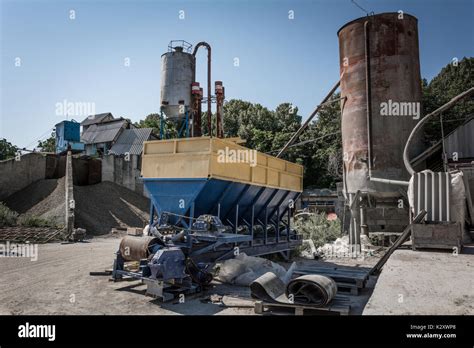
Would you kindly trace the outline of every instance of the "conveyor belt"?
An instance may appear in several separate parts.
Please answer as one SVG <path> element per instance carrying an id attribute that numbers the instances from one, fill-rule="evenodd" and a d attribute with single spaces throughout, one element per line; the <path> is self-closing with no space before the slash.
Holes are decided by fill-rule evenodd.
<path id="1" fill-rule="evenodd" d="M 269 303 L 292 304 L 301 304 L 310 305 L 316 307 L 322 307 L 327 305 L 335 296 L 337 292 L 337 287 L 335 282 L 331 278 L 320 275 L 306 275 L 293 279 L 286 285 L 274 273 L 268 272 L 253 282 L 250 286 L 252 296 Z"/>

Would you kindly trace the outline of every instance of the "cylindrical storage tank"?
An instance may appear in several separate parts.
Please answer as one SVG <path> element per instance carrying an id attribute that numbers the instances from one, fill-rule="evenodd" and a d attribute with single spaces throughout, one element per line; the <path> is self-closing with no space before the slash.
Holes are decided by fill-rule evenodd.
<path id="1" fill-rule="evenodd" d="M 161 106 L 162 110 L 168 118 L 185 117 L 184 109 L 190 107 L 191 101 L 191 86 L 195 79 L 195 57 L 191 54 L 183 51 L 183 47 L 174 47 L 173 51 L 165 53 L 161 57 Z"/>
<path id="2" fill-rule="evenodd" d="M 341 80 L 341 96 L 347 99 L 343 101 L 342 120 L 342 136 L 345 173 L 345 189 L 348 193 L 367 192 L 380 197 L 392 197 L 399 196 L 399 186 L 369 181 L 369 167 L 368 158 L 370 153 L 372 168 L 371 177 L 395 180 L 409 180 L 409 175 L 403 163 L 403 150 L 409 135 L 421 116 L 421 102 L 422 96 L 419 57 L 417 19 L 411 15 L 395 13 L 385 13 L 357 19 L 344 25 L 338 32 L 340 60 L 340 72 L 344 74 Z M 414 154 L 420 153 L 421 145 L 419 139 L 413 146 Z"/>

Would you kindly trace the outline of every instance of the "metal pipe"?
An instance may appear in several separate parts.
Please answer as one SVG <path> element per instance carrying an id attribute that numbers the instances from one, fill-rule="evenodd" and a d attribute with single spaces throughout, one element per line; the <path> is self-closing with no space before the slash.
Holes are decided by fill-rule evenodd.
<path id="1" fill-rule="evenodd" d="M 430 118 L 439 114 L 449 109 L 453 106 L 459 101 L 466 97 L 474 95 L 474 87 L 467 90 L 456 96 L 449 101 L 433 112 L 427 115 L 419 121 L 410 134 L 406 143 L 403 154 L 403 160 L 406 168 L 410 175 L 413 175 L 415 172 L 412 166 L 408 157 L 409 148 L 413 140 L 415 135 L 419 130 L 423 124 L 427 122 Z"/>
<path id="2" fill-rule="evenodd" d="M 212 113 L 211 106 L 211 55 L 211 47 L 208 43 L 204 42 L 199 42 L 195 47 L 192 53 L 195 57 L 199 47 L 203 46 L 207 49 L 208 53 L 207 72 L 207 119 L 208 123 L 209 135 L 212 136 L 212 130 L 211 117 Z"/>
<path id="3" fill-rule="evenodd" d="M 197 124 L 196 132 L 196 136 L 201 136 L 202 134 L 201 124 L 202 116 L 202 104 L 203 94 L 203 90 L 204 89 L 200 88 L 199 100 L 198 104 L 196 124 Z"/>
<path id="4" fill-rule="evenodd" d="M 393 180 L 389 179 L 377 178 L 373 177 L 369 177 L 369 180 L 372 181 L 377 182 L 394 185 L 398 185 L 407 186 L 409 185 L 409 181 Z"/>
<path id="5" fill-rule="evenodd" d="M 192 99 L 193 103 L 192 112 L 192 137 L 201 137 L 201 110 L 202 94 L 202 90 L 198 82 L 192 82 Z"/>
<path id="6" fill-rule="evenodd" d="M 223 104 L 225 96 L 224 93 L 224 88 L 222 84 L 222 81 L 215 81 L 215 86 L 216 108 L 216 134 L 218 138 L 223 138 Z"/>
<path id="7" fill-rule="evenodd" d="M 218 130 L 220 133 L 220 137 L 223 138 L 224 136 L 224 120 L 223 122 L 224 114 L 224 110 L 225 92 L 225 88 L 223 85 L 222 90 L 222 97 L 220 107 L 221 107 L 220 120 L 220 127 Z"/>
<path id="8" fill-rule="evenodd" d="M 364 22 L 365 51 L 365 62 L 366 94 L 366 106 L 367 128 L 367 160 L 369 179 L 372 175 L 372 141 L 371 126 L 372 114 L 371 109 L 372 105 L 371 100 L 371 88 L 370 77 L 371 79 L 370 70 L 370 52 L 369 29 L 369 21 Z"/>
<path id="9" fill-rule="evenodd" d="M 366 213 L 366 205 L 362 203 L 360 206 L 360 223 L 361 233 L 367 236 L 369 236 L 369 232 L 368 227 Z"/>
<path id="10" fill-rule="evenodd" d="M 448 170 L 448 163 L 447 156 L 445 148 L 444 133 L 443 116 L 441 112 L 440 117 L 441 134 L 442 140 L 441 138 L 442 146 L 442 154 L 443 166 L 444 172 L 447 172 Z"/>

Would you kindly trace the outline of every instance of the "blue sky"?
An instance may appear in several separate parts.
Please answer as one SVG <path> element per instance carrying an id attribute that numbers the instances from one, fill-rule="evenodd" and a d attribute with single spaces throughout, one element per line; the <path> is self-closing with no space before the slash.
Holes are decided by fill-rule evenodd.
<path id="1" fill-rule="evenodd" d="M 116 116 L 124 116 L 136 121 L 159 109 L 160 77 L 160 57 L 167 49 L 168 41 L 175 39 L 183 39 L 194 44 L 203 40 L 211 43 L 213 58 L 213 80 L 222 80 L 226 88 L 226 99 L 236 98 L 259 103 L 271 109 L 283 102 L 290 102 L 299 107 L 299 113 L 305 118 L 319 102 L 339 76 L 337 30 L 347 22 L 365 14 L 348 0 L 278 1 L 246 0 L 220 1 L 213 0 L 171 1 L 50 1 L 0 0 L 1 22 L 1 80 L 0 138 L 4 137 L 16 145 L 33 147 L 40 136 L 47 137 L 48 130 L 65 117 L 56 115 L 56 104 L 63 101 L 95 103 L 96 113 L 111 112 Z M 417 17 L 419 21 L 420 56 L 422 77 L 430 79 L 455 57 L 474 56 L 474 0 L 420 0 L 416 1 L 386 0 L 356 0 L 363 8 L 376 13 L 402 10 Z M 205 86 L 205 49 L 198 54 L 197 79 Z M 75 20 L 70 19 L 70 10 L 75 10 Z M 130 58 L 130 67 L 123 66 L 126 58 Z M 287 13 L 294 10 L 294 19 L 290 20 Z M 235 57 L 239 58 L 240 66 L 234 67 Z M 184 10 L 185 18 L 179 19 L 180 10 Z M 16 66 L 17 58 L 21 58 L 21 66 Z"/>

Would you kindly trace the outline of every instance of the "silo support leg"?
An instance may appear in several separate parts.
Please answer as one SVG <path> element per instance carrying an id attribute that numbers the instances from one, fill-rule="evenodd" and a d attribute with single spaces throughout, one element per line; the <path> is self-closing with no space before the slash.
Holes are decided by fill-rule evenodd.
<path id="1" fill-rule="evenodd" d="M 361 231 L 360 208 L 360 190 L 355 194 L 349 194 L 350 199 L 349 203 L 351 214 L 351 219 L 349 236 L 349 240 L 350 250 L 352 257 L 357 257 L 357 254 L 361 251 L 360 236 Z"/>

